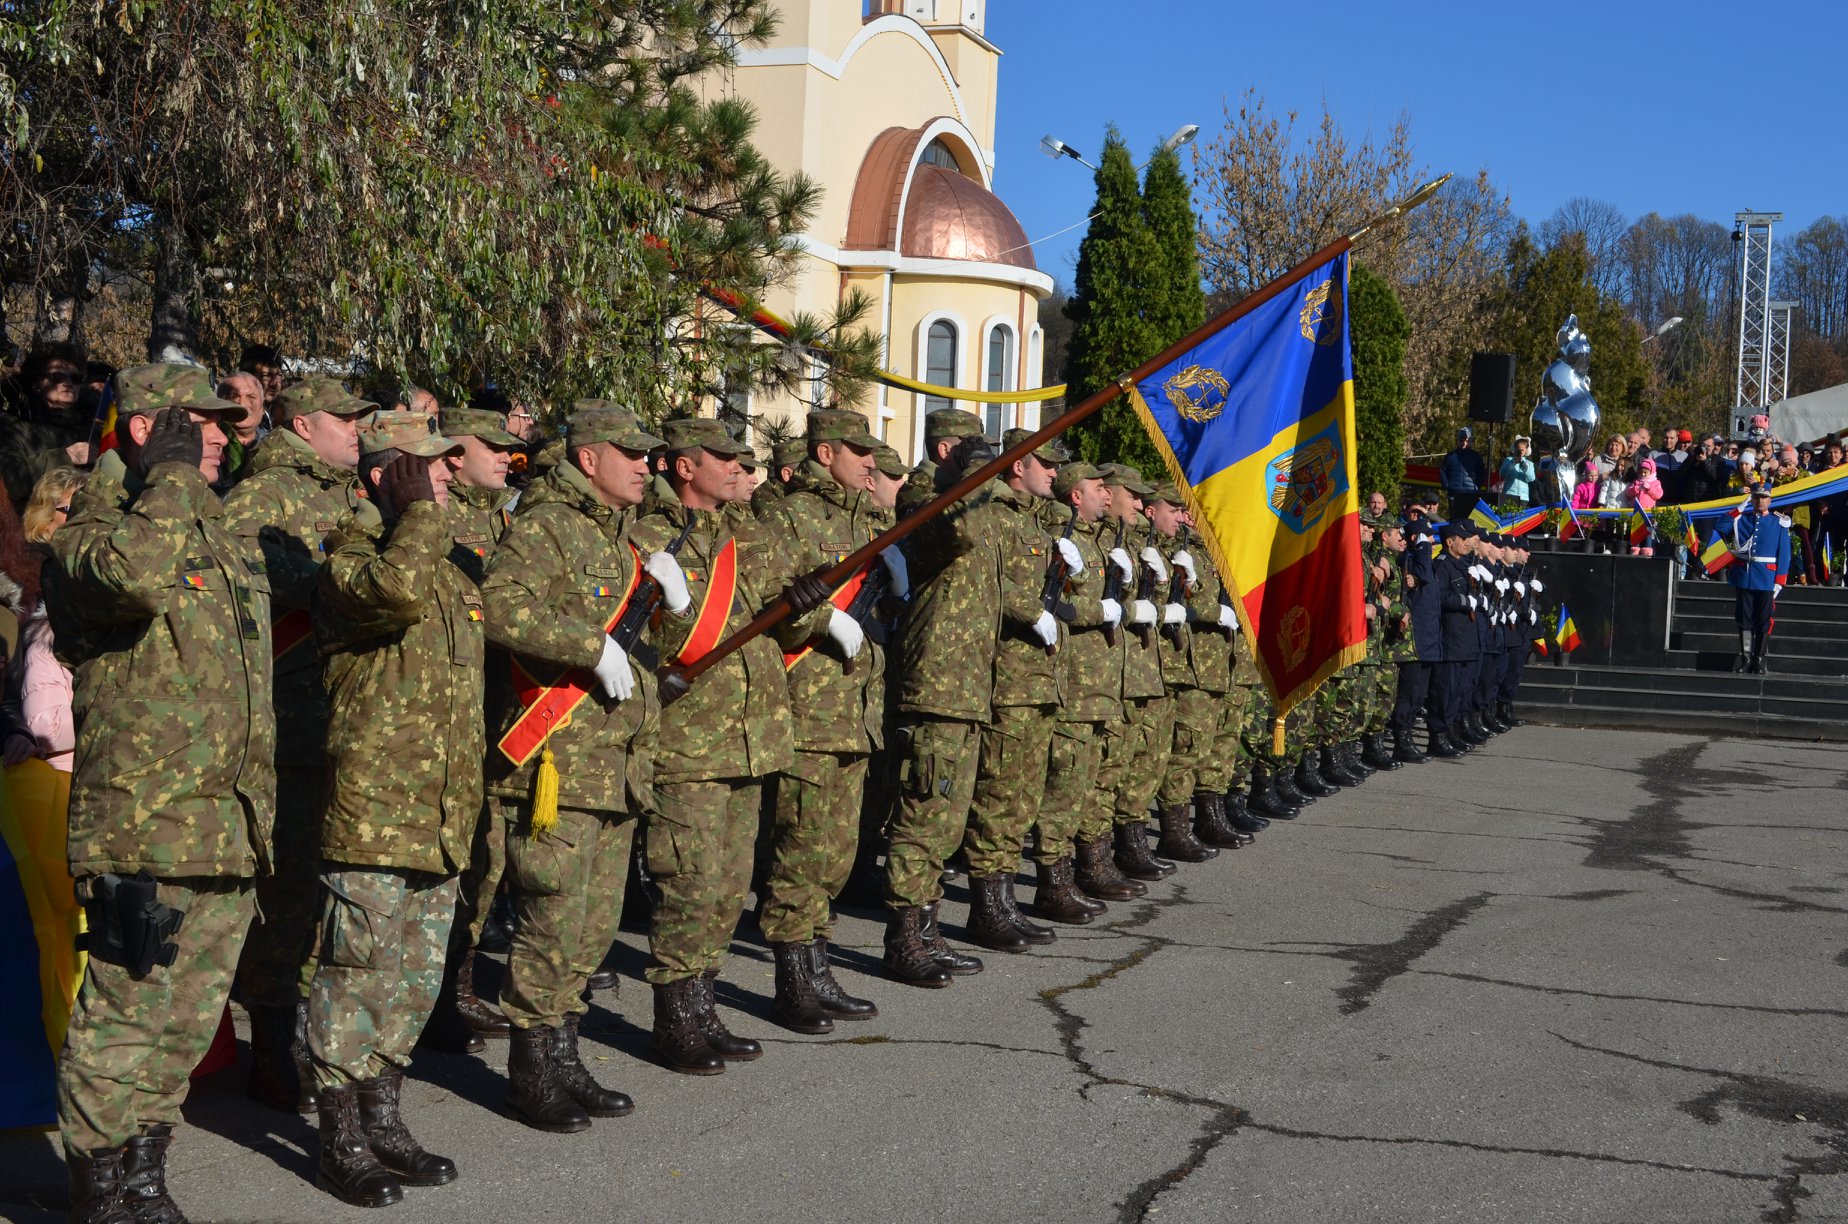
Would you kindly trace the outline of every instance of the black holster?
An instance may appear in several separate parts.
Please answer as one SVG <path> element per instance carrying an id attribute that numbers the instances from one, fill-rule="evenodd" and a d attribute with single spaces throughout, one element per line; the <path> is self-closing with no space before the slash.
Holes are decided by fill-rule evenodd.
<path id="1" fill-rule="evenodd" d="M 184 913 L 157 900 L 157 881 L 145 868 L 130 878 L 108 873 L 79 880 L 76 891 L 85 911 L 88 931 L 78 937 L 77 946 L 96 959 L 128 969 L 133 977 L 144 978 L 155 965 L 168 966 L 176 960 L 178 949 L 173 939 L 183 925 Z"/>

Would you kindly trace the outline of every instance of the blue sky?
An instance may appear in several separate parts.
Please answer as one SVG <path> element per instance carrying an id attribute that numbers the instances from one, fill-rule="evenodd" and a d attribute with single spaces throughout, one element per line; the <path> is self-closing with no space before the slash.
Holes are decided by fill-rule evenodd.
<path id="1" fill-rule="evenodd" d="M 1002 50 L 995 186 L 1027 228 L 1039 265 L 1068 287 L 1082 226 L 1058 237 L 1044 237 L 1085 217 L 1094 194 L 1089 170 L 1067 159 L 1051 160 L 1038 150 L 1039 137 L 1050 132 L 1095 160 L 1107 122 L 1119 125 L 1140 162 L 1154 144 L 1185 121 L 1202 124 L 1202 139 L 1224 123 L 1222 104 L 1255 85 L 1273 111 L 1299 110 L 1299 132 L 1319 115 L 1323 98 L 1350 137 L 1385 134 L 1401 111 L 1409 115 L 1415 151 L 1424 164 L 1464 176 L 1485 166 L 1518 215 L 1537 223 L 1572 196 L 1607 199 L 1630 215 L 1693 213 L 1729 224 L 1739 209 L 1785 212 L 1781 237 L 1826 214 L 1848 213 L 1847 2 L 1782 0 L 1775 4 L 1491 3 L 1250 4 L 1232 0 L 989 0 L 986 33 Z"/>

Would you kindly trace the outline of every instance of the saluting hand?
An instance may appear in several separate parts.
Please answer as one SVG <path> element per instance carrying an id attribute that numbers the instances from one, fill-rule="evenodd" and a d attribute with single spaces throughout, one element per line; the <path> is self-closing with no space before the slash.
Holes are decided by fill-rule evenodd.
<path id="1" fill-rule="evenodd" d="M 157 465 L 169 462 L 178 462 L 197 468 L 203 459 L 204 445 L 202 429 L 191 417 L 186 409 L 175 407 L 158 412 L 140 451 L 141 473 L 146 476 Z"/>

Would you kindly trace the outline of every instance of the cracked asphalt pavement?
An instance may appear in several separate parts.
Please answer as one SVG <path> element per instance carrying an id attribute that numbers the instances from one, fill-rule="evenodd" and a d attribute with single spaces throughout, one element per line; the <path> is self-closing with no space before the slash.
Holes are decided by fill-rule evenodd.
<path id="1" fill-rule="evenodd" d="M 540 1135 L 498 1115 L 504 1043 L 481 1059 L 421 1055 L 406 1090 L 407 1118 L 426 1145 L 459 1161 L 462 1179 L 381 1213 L 349 1208 L 312 1189 L 312 1125 L 247 1103 L 238 1072 L 198 1081 L 174 1155 L 173 1191 L 194 1221 L 741 1220 L 1386 1221 L 1848 1221 L 1848 998 L 1848 779 L 1832 746 L 1525 726 L 1459 763 L 1436 762 L 1380 776 L 1264 833 L 1256 846 L 1189 868 L 1097 927 L 1061 928 L 1057 944 L 1035 954 L 987 956 L 988 971 L 941 991 L 912 990 L 878 978 L 879 916 L 850 910 L 839 927 L 844 985 L 879 1002 L 879 1019 L 801 1038 L 768 1023 L 769 955 L 748 928 L 719 991 L 739 1031 L 766 1041 L 766 1057 L 709 1079 L 680 1077 L 645 1061 L 649 1012 L 640 938 L 625 932 L 622 989 L 600 995 L 585 1027 L 585 1056 L 599 1079 L 636 1097 L 637 1113 L 574 1136 Z M 0 1218 L 34 1224 L 62 1219 L 63 1175 L 49 1136 L 0 1139 Z M 955 887 L 945 913 L 953 935 L 967 894 Z"/>

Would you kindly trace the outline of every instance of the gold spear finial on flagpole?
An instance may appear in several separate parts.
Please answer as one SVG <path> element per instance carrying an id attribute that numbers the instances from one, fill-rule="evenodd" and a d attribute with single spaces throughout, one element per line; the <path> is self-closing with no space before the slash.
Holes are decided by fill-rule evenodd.
<path id="1" fill-rule="evenodd" d="M 1354 243 L 1375 228 L 1387 222 L 1398 218 L 1426 202 L 1446 183 L 1453 177 L 1453 173 L 1448 173 L 1417 188 L 1411 195 L 1365 223 L 1347 236 L 1350 243 Z"/>

